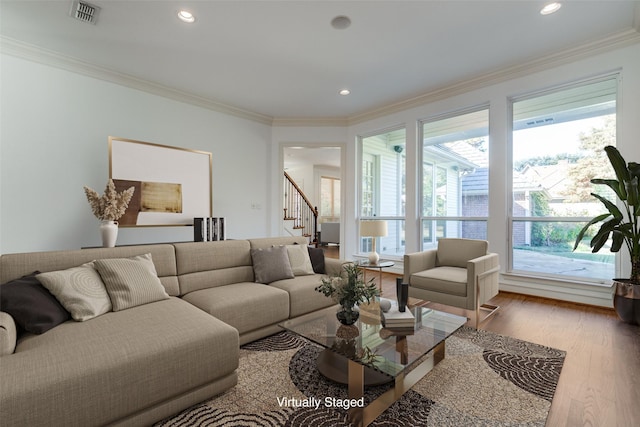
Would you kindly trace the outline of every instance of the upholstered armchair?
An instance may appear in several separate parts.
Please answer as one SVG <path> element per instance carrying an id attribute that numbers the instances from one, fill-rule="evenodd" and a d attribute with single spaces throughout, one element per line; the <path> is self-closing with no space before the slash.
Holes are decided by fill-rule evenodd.
<path id="1" fill-rule="evenodd" d="M 404 255 L 404 283 L 409 283 L 409 296 L 423 300 L 475 311 L 475 328 L 480 324 L 480 310 L 490 311 L 482 320 L 483 321 L 499 308 L 486 302 L 498 294 L 499 259 L 497 254 L 488 252 L 488 242 L 483 240 L 452 238 L 443 238 L 438 241 L 437 249 Z"/>

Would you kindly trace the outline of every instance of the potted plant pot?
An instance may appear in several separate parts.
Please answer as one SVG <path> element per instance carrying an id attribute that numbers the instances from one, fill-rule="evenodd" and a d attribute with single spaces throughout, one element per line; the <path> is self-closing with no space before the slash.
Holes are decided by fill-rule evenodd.
<path id="1" fill-rule="evenodd" d="M 628 323 L 640 325 L 640 285 L 634 284 L 625 279 L 614 279 L 614 299 L 613 301 L 615 309 L 620 319 Z"/>

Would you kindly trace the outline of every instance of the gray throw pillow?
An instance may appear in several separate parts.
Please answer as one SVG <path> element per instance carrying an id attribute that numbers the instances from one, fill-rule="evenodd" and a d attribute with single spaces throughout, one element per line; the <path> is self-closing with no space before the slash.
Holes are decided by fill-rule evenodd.
<path id="1" fill-rule="evenodd" d="M 111 302 L 100 276 L 91 263 L 87 263 L 78 267 L 62 270 L 38 274 L 36 277 L 49 292 L 56 297 L 62 306 L 70 313 L 72 318 L 77 321 L 86 321 L 111 311 Z"/>
<path id="2" fill-rule="evenodd" d="M 264 249 L 251 249 L 251 254 L 255 279 L 255 282 L 267 284 L 279 280 L 293 278 L 294 276 L 289 260 L 286 247 L 282 246 L 278 246 Z"/>
<path id="3" fill-rule="evenodd" d="M 95 266 L 103 280 L 111 301 L 114 312 L 145 304 L 170 298 L 158 277 L 150 253 L 129 258 L 100 259 L 95 261 Z"/>

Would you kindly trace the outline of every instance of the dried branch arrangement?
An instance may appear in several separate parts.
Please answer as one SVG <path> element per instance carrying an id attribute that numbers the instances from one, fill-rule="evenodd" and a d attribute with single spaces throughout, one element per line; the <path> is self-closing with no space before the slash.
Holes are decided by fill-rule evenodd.
<path id="1" fill-rule="evenodd" d="M 101 196 L 94 190 L 84 185 L 84 190 L 94 215 L 100 220 L 115 221 L 122 217 L 126 210 L 135 190 L 133 186 L 121 192 L 117 193 L 113 180 L 109 179 L 103 195 Z"/>

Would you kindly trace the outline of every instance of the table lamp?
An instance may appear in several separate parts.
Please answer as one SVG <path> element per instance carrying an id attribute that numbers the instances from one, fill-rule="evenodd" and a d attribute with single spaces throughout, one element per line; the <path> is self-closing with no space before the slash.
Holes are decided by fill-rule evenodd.
<path id="1" fill-rule="evenodd" d="M 384 220 L 362 220 L 360 223 L 360 233 L 361 237 L 372 237 L 372 252 L 369 253 L 368 258 L 370 264 L 377 264 L 379 260 L 379 256 L 376 250 L 376 237 L 382 237 L 387 236 L 387 222 Z"/>

